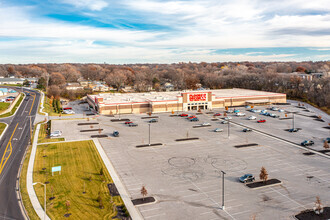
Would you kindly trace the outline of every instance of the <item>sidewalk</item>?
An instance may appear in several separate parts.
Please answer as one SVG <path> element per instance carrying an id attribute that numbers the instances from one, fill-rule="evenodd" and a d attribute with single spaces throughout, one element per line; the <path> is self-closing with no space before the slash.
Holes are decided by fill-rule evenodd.
<path id="1" fill-rule="evenodd" d="M 142 220 L 143 218 L 138 209 L 133 204 L 130 197 L 128 192 L 125 186 L 123 185 L 121 180 L 110 160 L 107 156 L 98 139 L 92 139 L 104 163 L 106 167 L 109 172 L 112 179 L 127 209 L 130 214 L 131 218 L 134 220 Z"/>
<path id="2" fill-rule="evenodd" d="M 44 219 L 44 214 L 45 214 L 44 210 L 41 206 L 38 199 L 33 186 L 33 175 L 34 163 L 36 154 L 38 137 L 39 132 L 40 128 L 40 124 L 38 124 L 36 130 L 33 141 L 31 153 L 28 166 L 27 175 L 27 180 L 26 185 L 27 183 L 27 189 L 29 197 L 33 207 L 40 219 Z M 46 214 L 46 219 L 49 220 L 51 219 Z"/>

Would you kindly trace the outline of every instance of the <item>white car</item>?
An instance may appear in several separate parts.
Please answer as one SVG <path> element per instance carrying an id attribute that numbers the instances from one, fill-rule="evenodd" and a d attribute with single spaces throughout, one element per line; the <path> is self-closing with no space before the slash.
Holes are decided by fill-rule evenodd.
<path id="1" fill-rule="evenodd" d="M 201 125 L 204 126 L 208 126 L 212 124 L 205 122 Z"/>
<path id="2" fill-rule="evenodd" d="M 284 110 L 282 109 L 277 110 L 280 112 L 284 112 Z"/>
<path id="3" fill-rule="evenodd" d="M 62 132 L 58 130 L 51 132 L 50 137 L 58 137 L 62 135 Z"/>
<path id="4" fill-rule="evenodd" d="M 280 110 L 276 107 L 272 107 L 271 110 L 273 111 L 277 111 Z"/>
<path id="5" fill-rule="evenodd" d="M 226 120 L 231 120 L 233 118 L 229 116 L 224 118 Z"/>
<path id="6" fill-rule="evenodd" d="M 239 113 L 241 112 L 237 113 L 236 112 L 236 116 L 240 117 L 241 116 L 245 116 L 247 114 L 243 113 Z"/>
<path id="7" fill-rule="evenodd" d="M 224 130 L 220 128 L 217 128 L 212 131 L 217 132 L 222 132 Z"/>
<path id="8" fill-rule="evenodd" d="M 230 109 L 225 112 L 229 113 L 231 113 L 235 112 L 231 109 Z"/>
<path id="9" fill-rule="evenodd" d="M 64 110 L 63 113 L 66 114 L 74 114 L 76 113 L 72 110 Z"/>
<path id="10" fill-rule="evenodd" d="M 256 120 L 256 117 L 255 116 L 252 116 L 248 117 L 248 120 Z"/>
<path id="11" fill-rule="evenodd" d="M 255 113 L 258 113 L 262 111 L 259 109 L 255 109 Z"/>

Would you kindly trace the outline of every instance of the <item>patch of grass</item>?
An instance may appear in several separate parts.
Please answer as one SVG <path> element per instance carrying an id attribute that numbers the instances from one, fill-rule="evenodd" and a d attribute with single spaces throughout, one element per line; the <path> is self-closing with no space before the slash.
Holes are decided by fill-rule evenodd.
<path id="1" fill-rule="evenodd" d="M 8 107 L 10 106 L 10 103 L 4 102 L 0 102 L 0 112 L 1 112 L 5 110 L 9 108 Z"/>
<path id="2" fill-rule="evenodd" d="M 45 143 L 52 142 L 65 141 L 65 139 L 63 138 L 52 138 L 54 139 L 49 138 L 48 132 L 47 129 L 49 125 L 47 124 L 49 123 L 44 123 L 46 124 L 41 124 L 40 126 L 40 130 L 38 136 L 38 143 Z"/>
<path id="3" fill-rule="evenodd" d="M 8 117 L 13 115 L 16 111 L 22 101 L 24 96 L 23 96 L 21 93 L 18 101 L 17 101 L 15 105 L 10 112 L 9 112 L 5 114 L 0 115 L 0 118 Z"/>
<path id="4" fill-rule="evenodd" d="M 0 136 L 2 134 L 7 125 L 4 123 L 0 123 Z"/>
<path id="5" fill-rule="evenodd" d="M 74 142 L 39 145 L 37 149 L 37 153 L 34 168 L 34 175 L 33 177 L 35 182 L 44 182 L 48 181 L 47 188 L 47 213 L 51 219 L 63 219 L 65 214 L 70 213 L 70 217 L 74 219 L 110 219 L 118 214 L 113 205 L 120 206 L 124 204 L 120 196 L 115 196 L 111 198 L 107 185 L 113 182 L 97 151 L 93 141 L 81 141 Z M 35 186 L 35 190 L 41 205 L 43 206 L 43 196 L 44 188 L 39 184 Z M 62 166 L 61 176 L 57 171 L 52 177 L 51 168 L 54 166 Z M 70 207 L 68 211 L 66 208 L 66 202 L 70 201 Z M 99 207 L 99 201 L 100 197 L 104 208 Z M 103 170 L 103 176 L 99 175 L 102 168 Z M 84 194 L 84 187 L 85 185 L 86 193 Z M 51 197 L 56 197 L 51 200 L 48 199 Z"/>
<path id="6" fill-rule="evenodd" d="M 59 114 L 55 112 L 53 107 L 50 102 L 51 98 L 50 100 L 45 94 L 44 101 L 44 112 L 48 113 L 49 116 L 59 116 Z"/>
<path id="7" fill-rule="evenodd" d="M 27 170 L 30 156 L 31 152 L 31 146 L 29 146 L 27 150 L 27 151 L 26 155 L 24 159 L 22 168 L 19 182 L 22 199 L 24 206 L 27 212 L 30 219 L 33 220 L 38 220 L 39 218 L 34 209 L 31 202 L 27 191 L 26 184 Z"/>

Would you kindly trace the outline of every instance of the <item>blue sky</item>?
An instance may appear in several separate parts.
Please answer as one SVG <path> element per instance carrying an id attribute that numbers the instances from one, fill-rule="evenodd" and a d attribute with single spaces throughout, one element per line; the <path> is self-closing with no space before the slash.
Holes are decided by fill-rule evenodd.
<path id="1" fill-rule="evenodd" d="M 114 64 L 137 63 L 156 63 L 191 62 L 256 61 L 305 61 L 330 60 L 330 5 L 329 0 L 248 0 L 179 0 L 122 0 L 118 1 L 108 0 L 0 0 L 0 63 L 65 63 L 69 62 L 82 63 L 110 63 Z"/>

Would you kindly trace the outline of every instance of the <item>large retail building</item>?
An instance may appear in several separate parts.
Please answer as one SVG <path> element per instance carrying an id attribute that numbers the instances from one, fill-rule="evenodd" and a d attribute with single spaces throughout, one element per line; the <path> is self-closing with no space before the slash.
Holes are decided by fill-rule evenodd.
<path id="1" fill-rule="evenodd" d="M 211 110 L 217 108 L 230 107 L 246 105 L 264 105 L 276 103 L 286 103 L 286 94 L 268 92 L 233 88 L 235 89 L 206 90 L 192 91 L 162 92 L 136 93 L 101 93 L 97 95 L 88 95 L 87 100 L 90 106 L 96 111 L 101 114 L 128 114 L 132 113 L 137 114 L 150 112 L 154 113 L 161 112 L 186 111 L 202 109 L 200 110 Z"/>

